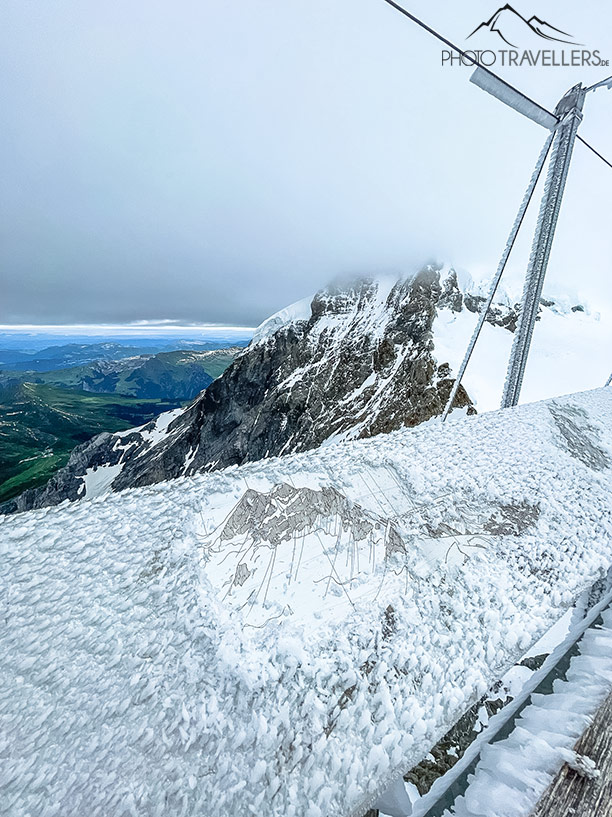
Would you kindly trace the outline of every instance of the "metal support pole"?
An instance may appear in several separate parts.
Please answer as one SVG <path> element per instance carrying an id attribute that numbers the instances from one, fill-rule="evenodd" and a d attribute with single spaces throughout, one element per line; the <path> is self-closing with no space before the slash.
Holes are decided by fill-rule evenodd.
<path id="1" fill-rule="evenodd" d="M 533 242 L 522 299 L 521 310 L 513 344 L 502 401 L 502 407 L 516 406 L 519 398 L 548 263 L 578 126 L 582 118 L 582 108 L 586 91 L 580 84 L 570 90 L 558 104 L 554 113 L 561 118 L 555 134 L 547 179 Z"/>
<path id="2" fill-rule="evenodd" d="M 553 134 L 548 136 L 540 154 L 515 220 L 501 258 L 486 301 L 481 308 L 478 321 L 470 341 L 465 355 L 460 367 L 442 416 L 442 423 L 446 420 L 449 413 L 452 409 L 457 392 L 494 298 L 495 294 L 531 199 L 550 149 Z"/>

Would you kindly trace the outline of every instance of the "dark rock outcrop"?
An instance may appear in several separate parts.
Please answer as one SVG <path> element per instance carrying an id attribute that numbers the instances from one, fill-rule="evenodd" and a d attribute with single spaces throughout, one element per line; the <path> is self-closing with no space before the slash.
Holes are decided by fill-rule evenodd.
<path id="1" fill-rule="evenodd" d="M 464 308 L 473 313 L 480 313 L 487 299 L 483 296 L 467 292 L 463 293 L 459 287 L 455 270 L 451 271 L 443 283 L 441 294 L 438 304 L 438 308 L 445 308 L 458 313 Z M 493 303 L 489 309 L 486 320 L 493 325 L 502 327 L 512 332 L 516 330 L 520 308 L 520 304 L 509 305 L 497 303 Z"/>

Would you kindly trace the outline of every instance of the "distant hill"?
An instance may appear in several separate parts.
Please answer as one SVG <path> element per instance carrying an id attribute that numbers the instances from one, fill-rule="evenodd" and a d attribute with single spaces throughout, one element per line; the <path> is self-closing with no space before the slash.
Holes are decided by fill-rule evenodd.
<path id="1" fill-rule="evenodd" d="M 203 351 L 177 351 L 165 352 L 154 355 L 123 356 L 113 360 L 99 359 L 90 363 L 47 371 L 25 371 L 16 369 L 0 371 L 0 387 L 11 387 L 26 382 L 49 385 L 95 393 L 114 394 L 139 398 L 178 401 L 187 401 L 192 399 L 227 368 L 241 349 L 237 346 L 228 348 Z M 115 346 L 115 344 L 96 344 L 95 346 Z M 130 347 L 121 347 L 122 351 Z"/>

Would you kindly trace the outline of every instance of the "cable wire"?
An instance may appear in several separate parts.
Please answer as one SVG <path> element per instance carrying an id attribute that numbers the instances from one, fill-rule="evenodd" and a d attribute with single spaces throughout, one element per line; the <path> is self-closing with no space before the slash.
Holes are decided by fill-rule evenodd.
<path id="1" fill-rule="evenodd" d="M 517 93 L 526 98 L 533 104 L 536 105 L 544 110 L 556 119 L 559 119 L 556 115 L 549 111 L 543 106 L 533 100 L 525 94 L 485 66 L 479 63 L 477 59 L 471 56 L 468 52 L 464 51 L 414 15 L 392 0 L 383 0 L 389 5 L 414 22 L 440 41 L 454 50 L 471 63 L 510 87 Z"/>
<path id="2" fill-rule="evenodd" d="M 583 138 L 579 135 L 577 135 L 577 139 L 580 141 L 588 148 L 606 164 L 612 168 L 612 163 L 594 148 Z"/>
<path id="3" fill-rule="evenodd" d="M 383 0 L 390 6 L 415 23 L 440 41 L 459 54 L 471 64 L 477 67 L 509 86 L 513 90 L 557 119 L 555 115 L 539 103 L 534 101 L 521 91 L 509 83 L 487 67 L 479 63 L 477 59 L 471 56 L 431 27 L 407 10 L 392 0 Z M 576 137 L 606 164 L 612 168 L 612 163 L 594 148 L 579 135 Z"/>

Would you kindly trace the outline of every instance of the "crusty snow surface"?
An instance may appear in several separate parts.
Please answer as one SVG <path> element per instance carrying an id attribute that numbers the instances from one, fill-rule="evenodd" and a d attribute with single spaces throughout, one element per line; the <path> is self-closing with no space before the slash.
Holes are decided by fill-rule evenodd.
<path id="1" fill-rule="evenodd" d="M 0 808 L 13 817 L 202 815 L 221 817 L 265 813 L 273 817 L 359 817 L 392 780 L 419 761 L 464 711 L 488 689 L 612 563 L 612 388 L 441 423 L 434 421 L 415 429 L 18 515 L 0 519 L 0 719 Z"/>

